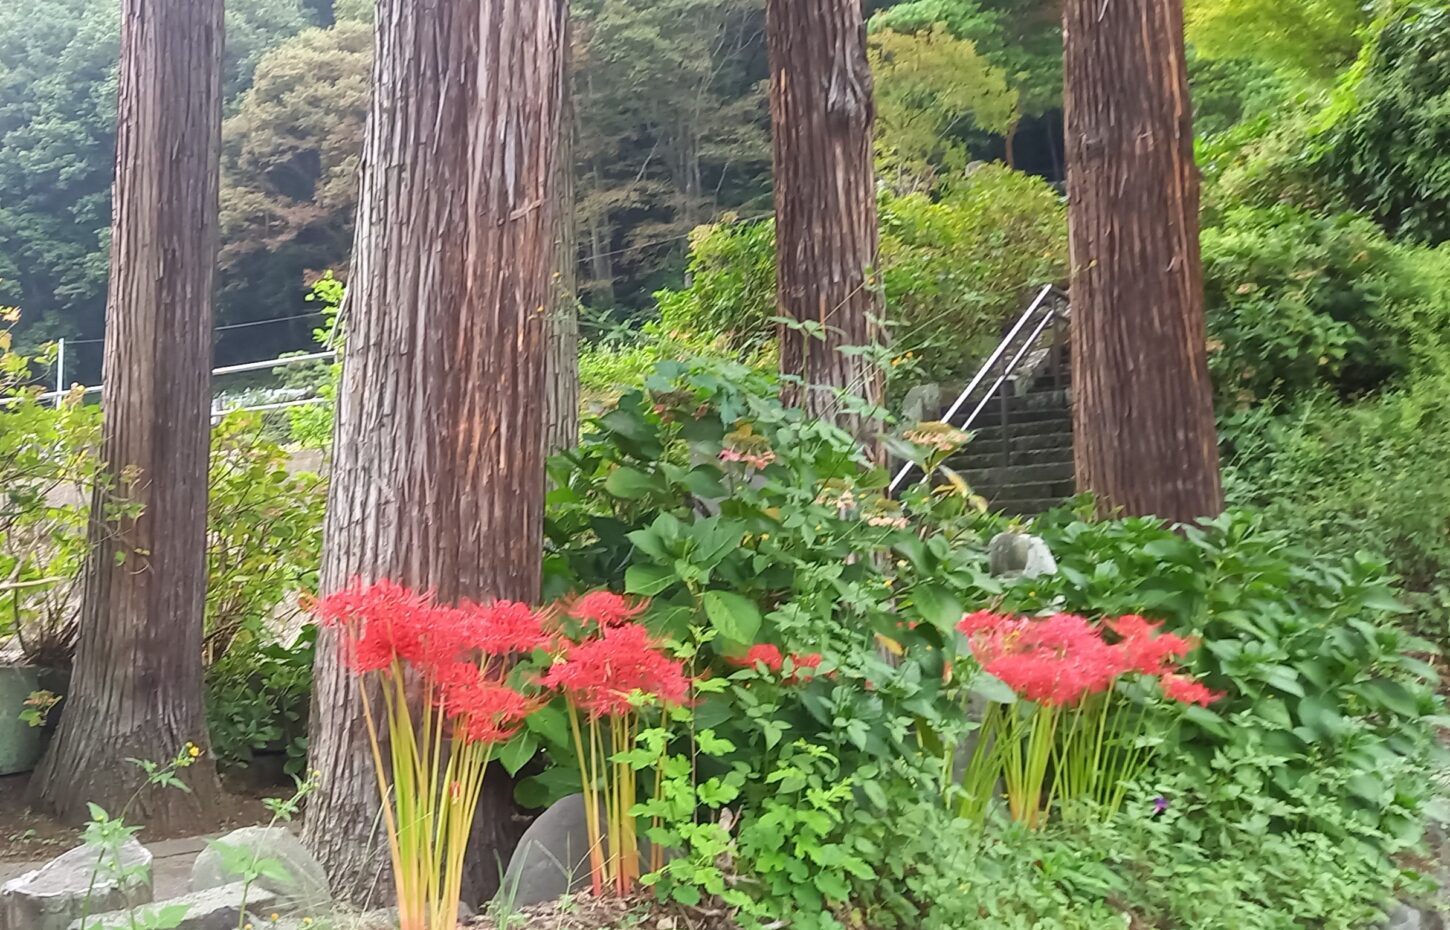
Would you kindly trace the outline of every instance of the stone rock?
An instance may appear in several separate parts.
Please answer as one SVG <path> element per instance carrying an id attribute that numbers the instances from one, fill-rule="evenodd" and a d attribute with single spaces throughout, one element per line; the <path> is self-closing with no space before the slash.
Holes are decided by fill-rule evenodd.
<path id="1" fill-rule="evenodd" d="M 1405 903 L 1400 903 L 1397 907 L 1388 917 L 1383 925 L 1383 930 L 1422 930 L 1422 914 L 1417 908 Z"/>
<path id="2" fill-rule="evenodd" d="M 248 860 L 259 863 L 270 862 L 287 874 L 285 879 L 279 874 L 262 874 L 253 881 L 253 888 L 259 887 L 277 895 L 281 912 L 323 912 L 331 907 L 332 898 L 325 870 L 291 832 L 282 827 L 257 826 L 239 829 L 211 843 L 200 853 L 192 867 L 189 888 L 193 893 L 229 885 L 245 879 L 245 874 L 229 868 L 223 850 L 240 850 L 248 854 Z"/>
<path id="3" fill-rule="evenodd" d="M 114 911 L 76 920 L 69 926 L 69 930 L 126 930 L 133 925 L 133 918 L 141 917 L 143 925 L 146 914 L 160 914 L 171 908 L 185 908 L 185 916 L 176 924 L 166 923 L 178 930 L 234 930 L 243 923 L 244 913 L 259 924 L 271 923 L 270 916 L 278 911 L 280 900 L 276 894 L 255 884 L 249 887 L 243 882 L 236 882 L 136 908 Z"/>
<path id="4" fill-rule="evenodd" d="M 936 384 L 923 384 L 910 389 L 903 400 L 900 418 L 902 423 L 909 424 L 936 419 L 942 409 L 943 391 L 941 386 Z"/>
<path id="5" fill-rule="evenodd" d="M 1034 535 L 1011 532 L 1004 532 L 996 535 L 989 543 L 988 555 L 990 572 L 993 576 L 1012 578 L 1033 578 L 1056 573 L 1058 564 L 1044 541 Z"/>
<path id="6" fill-rule="evenodd" d="M 581 793 L 562 798 L 530 824 L 510 860 L 496 899 L 516 909 L 559 899 L 567 894 L 580 892 L 589 886 L 589 842 L 585 802 Z"/>
<path id="7" fill-rule="evenodd" d="M 134 839 L 128 839 L 118 850 L 119 864 L 110 858 L 110 853 L 91 846 L 80 846 L 65 853 L 44 866 L 10 881 L 0 888 L 0 930 L 64 930 L 85 913 L 99 913 L 149 903 L 153 896 L 151 870 L 152 854 Z"/>

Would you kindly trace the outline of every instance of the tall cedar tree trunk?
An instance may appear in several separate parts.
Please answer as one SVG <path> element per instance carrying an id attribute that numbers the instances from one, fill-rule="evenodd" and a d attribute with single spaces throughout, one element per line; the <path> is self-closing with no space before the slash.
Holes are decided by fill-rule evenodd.
<path id="1" fill-rule="evenodd" d="M 124 0 L 113 218 L 104 366 L 102 459 L 112 486 L 95 493 L 75 668 L 58 733 L 32 782 L 35 800 L 69 822 L 87 819 L 90 801 L 117 815 L 142 785 L 142 772 L 126 759 L 168 762 L 190 741 L 202 751 L 197 762 L 182 773 L 192 792 L 154 787 L 142 789 L 126 816 L 163 834 L 213 823 L 220 792 L 208 746 L 203 699 L 202 639 L 207 576 L 206 539 L 214 286 L 217 254 L 223 0 Z"/>
<path id="2" fill-rule="evenodd" d="M 324 595 L 354 580 L 388 578 L 451 602 L 460 599 L 538 601 L 541 571 L 546 319 L 554 297 L 557 153 L 561 120 L 565 0 L 383 0 L 377 6 L 373 101 L 365 143 L 353 262 L 345 311 L 347 348 L 338 403 L 322 577 Z M 324 777 L 306 812 L 305 840 L 326 866 L 337 894 L 359 903 L 383 903 L 389 886 L 386 849 L 379 835 L 379 801 L 354 678 L 340 664 L 335 634 L 327 634 L 315 662 L 310 762 Z M 521 831 L 506 778 L 487 784 L 470 857 L 479 875 L 466 898 L 477 904 L 499 877 L 496 855 L 507 855 Z"/>
<path id="3" fill-rule="evenodd" d="M 863 355 L 842 353 L 840 348 L 880 343 L 881 300 L 874 276 L 878 243 L 872 140 L 874 120 L 873 86 L 866 53 L 866 37 L 861 0 L 769 0 L 767 10 L 771 81 L 777 250 L 777 296 L 779 315 L 816 329 L 815 334 L 784 324 L 779 329 L 784 402 L 859 432 L 864 427 L 857 418 L 842 413 L 838 390 L 879 405 L 882 394 L 881 370 Z"/>
<path id="4" fill-rule="evenodd" d="M 1193 159 L 1191 113 L 1185 61 L 1182 0 L 1067 0 L 1064 11 L 1066 124 L 1072 276 L 1075 457 L 1078 488 L 1096 493 L 1101 514 L 1154 515 L 1179 522 L 1220 513 L 1223 502 L 1206 346 L 1203 285 L 1199 242 L 1199 179 Z"/>
<path id="5" fill-rule="evenodd" d="M 579 439 L 579 388 L 578 249 L 574 152 L 575 119 L 572 68 L 572 42 L 565 38 L 565 75 L 557 185 L 558 213 L 554 294 L 547 335 L 547 358 L 545 451 L 549 454 L 573 448 Z"/>

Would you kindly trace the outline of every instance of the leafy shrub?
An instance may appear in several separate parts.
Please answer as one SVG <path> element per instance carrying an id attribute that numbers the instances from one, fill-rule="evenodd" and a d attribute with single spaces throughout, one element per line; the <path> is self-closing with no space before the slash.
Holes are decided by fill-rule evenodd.
<path id="1" fill-rule="evenodd" d="M 310 703 L 316 628 L 306 625 L 290 646 L 275 641 L 230 651 L 207 669 L 205 680 L 207 721 L 212 750 L 223 768 L 244 769 L 250 766 L 259 752 L 281 752 L 286 754 L 285 772 L 300 777 L 306 772 L 308 715 Z"/>
<path id="2" fill-rule="evenodd" d="M 1061 198 L 1044 181 L 995 165 L 982 167 L 935 201 L 923 194 L 881 198 L 881 274 L 895 348 L 919 356 L 923 377 L 944 380 L 957 377 L 979 361 L 983 350 L 1000 339 L 1002 325 L 1021 312 L 1023 299 L 1035 286 L 1063 278 L 1066 270 L 1066 222 Z M 753 350 L 774 338 L 775 297 L 773 227 L 767 223 L 707 227 L 692 240 L 691 285 L 687 290 L 658 293 L 662 323 L 668 331 L 720 334 L 731 348 Z"/>
<path id="3" fill-rule="evenodd" d="M 1397 238 L 1437 243 L 1450 239 L 1450 52 L 1450 11 L 1439 3 L 1411 2 L 1396 5 L 1397 11 L 1366 47 L 1360 67 L 1349 74 L 1348 105 L 1321 138 L 1313 170 L 1352 207 L 1373 217 Z"/>
<path id="4" fill-rule="evenodd" d="M 277 614 L 297 592 L 314 590 L 321 553 L 322 519 L 326 496 L 323 479 L 309 472 L 292 473 L 290 452 L 263 435 L 263 420 L 255 415 L 233 414 L 221 421 L 213 431 L 209 492 L 207 612 L 204 644 L 208 661 L 215 661 L 235 649 L 254 648 L 275 639 L 275 629 L 286 620 Z"/>
<path id="5" fill-rule="evenodd" d="M 1406 587 L 1417 630 L 1441 646 L 1450 642 L 1450 469 L 1443 450 L 1450 441 L 1450 378 L 1439 375 L 1416 379 L 1409 385 L 1345 407 L 1328 397 L 1312 397 L 1279 417 L 1262 410 L 1248 411 L 1227 421 L 1226 494 L 1238 505 L 1261 508 L 1267 520 L 1316 550 L 1349 554 L 1362 550 L 1383 554 Z"/>
<path id="6" fill-rule="evenodd" d="M 41 389 L 31 386 L 32 373 L 51 364 L 49 352 L 33 358 L 14 352 L 9 326 L 19 315 L 0 307 L 0 644 L 14 637 L 25 659 L 43 667 L 68 667 L 76 640 L 78 582 L 87 552 L 87 506 L 98 479 L 100 423 L 97 409 L 71 397 L 58 405 L 37 400 Z"/>
<path id="7" fill-rule="evenodd" d="M 1423 777 L 1437 749 L 1433 731 L 1442 707 L 1432 687 L 1437 675 L 1424 659 L 1434 647 L 1404 632 L 1394 620 L 1402 611 L 1383 563 L 1368 556 L 1319 558 L 1249 515 L 1228 515 L 1178 533 L 1147 518 L 1097 524 L 1046 520 L 1039 528 L 1060 563 L 1058 575 L 1011 585 L 1003 603 L 1026 613 L 1050 607 L 1094 614 L 1139 614 L 1165 620 L 1169 629 L 1202 637 L 1204 644 L 1192 663 L 1208 685 L 1229 695 L 1212 709 L 1189 707 L 1176 740 L 1188 771 L 1211 770 L 1220 755 L 1270 754 L 1276 763 L 1263 789 L 1281 800 L 1312 785 L 1318 801 L 1293 824 L 1384 849 L 1416 841 L 1430 790 Z"/>
<path id="8" fill-rule="evenodd" d="M 985 574 L 985 541 L 1003 526 L 957 485 L 914 490 L 898 505 L 879 494 L 887 476 L 861 462 L 849 437 L 779 405 L 771 376 L 739 364 L 668 363 L 596 421 L 581 447 L 552 461 L 547 574 L 552 594 L 610 584 L 655 600 L 643 621 L 675 642 L 692 673 L 711 684 L 665 735 L 642 733 L 638 759 L 662 774 L 642 813 L 659 818 L 650 836 L 682 853 L 646 881 L 667 897 L 690 904 L 711 893 L 737 907 L 742 926 L 925 928 L 1095 928 L 1114 925 L 1272 930 L 1304 923 L 1347 930 L 1369 923 L 1402 878 L 1393 858 L 1416 842 L 1428 796 L 1440 703 L 1428 686 L 1434 672 L 1417 654 L 1429 647 L 1397 629 L 1391 581 L 1377 561 L 1320 559 L 1242 514 L 1178 533 L 1149 519 L 1087 524 L 1061 512 L 1039 523 L 1062 568 L 1056 576 L 1002 581 Z M 1117 816 L 1050 821 L 1031 832 L 990 817 L 984 825 L 956 819 L 950 780 L 968 693 L 990 694 L 953 629 L 965 609 L 988 604 L 1009 612 L 1148 616 L 1204 643 L 1191 658 L 1194 673 L 1229 697 L 1211 707 L 1189 706 L 1177 728 L 1155 718 L 1143 737 L 1157 752 L 1125 793 Z M 578 788 L 577 773 L 546 774 L 525 782 L 522 795 L 536 801 Z M 540 720 L 532 737 L 566 760 L 567 727 Z"/>
<path id="9" fill-rule="evenodd" d="M 1326 386 L 1345 397 L 1373 389 L 1409 370 L 1415 360 L 1443 342 L 1442 330 L 1450 313 L 1450 281 L 1438 267 L 1442 257 L 1395 245 L 1370 221 L 1350 215 L 1319 217 L 1288 206 L 1231 209 L 1202 233 L 1211 363 L 1221 404 L 1236 408 L 1274 398 L 1291 398 Z"/>

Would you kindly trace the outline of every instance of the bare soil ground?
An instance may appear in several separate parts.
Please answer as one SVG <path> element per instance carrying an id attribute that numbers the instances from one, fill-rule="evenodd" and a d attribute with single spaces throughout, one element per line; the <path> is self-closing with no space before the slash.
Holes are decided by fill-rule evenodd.
<path id="1" fill-rule="evenodd" d="M 0 862 L 41 861 L 50 859 L 79 844 L 79 828 L 68 827 L 45 815 L 31 810 L 26 801 L 29 775 L 0 777 Z M 215 824 L 205 831 L 208 835 L 228 832 L 239 827 L 269 822 L 272 816 L 263 803 L 264 793 L 243 792 L 224 794 L 223 813 Z M 143 843 L 175 838 L 151 833 L 143 830 L 139 837 Z M 285 796 L 285 789 L 279 789 L 277 793 Z"/>

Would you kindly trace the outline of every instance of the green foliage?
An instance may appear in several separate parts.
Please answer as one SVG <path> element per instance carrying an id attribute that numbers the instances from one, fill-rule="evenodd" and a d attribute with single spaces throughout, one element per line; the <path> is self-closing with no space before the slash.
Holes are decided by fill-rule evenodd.
<path id="1" fill-rule="evenodd" d="M 1423 775 L 1436 753 L 1434 731 L 1443 709 L 1433 689 L 1436 673 L 1421 657 L 1434 647 L 1404 632 L 1394 620 L 1402 611 L 1383 563 L 1365 555 L 1345 559 L 1321 558 L 1253 518 L 1232 514 L 1179 533 L 1145 518 L 1099 524 L 1066 522 L 1038 525 L 1059 563 L 1058 575 L 1012 584 L 1003 603 L 1012 610 L 1030 612 L 1048 607 L 1093 615 L 1136 613 L 1165 620 L 1172 631 L 1200 635 L 1205 643 L 1193 663 L 1206 684 L 1229 695 L 1212 709 L 1190 708 L 1178 737 L 1185 771 L 1211 771 L 1222 754 L 1273 756 L 1272 774 L 1263 787 L 1268 799 L 1289 803 L 1295 790 L 1314 789 L 1317 805 L 1293 818 L 1295 826 L 1375 846 L 1413 843 L 1419 836 L 1422 808 L 1432 792 Z"/>
<path id="2" fill-rule="evenodd" d="M 653 290 L 677 274 L 684 236 L 722 209 L 747 208 L 753 213 L 769 210 L 769 135 L 763 83 L 768 76 L 764 45 L 764 4 L 759 0 L 577 0 L 571 6 L 575 69 L 574 104 L 578 128 L 575 151 L 580 237 L 591 259 L 581 264 L 581 288 L 591 306 L 640 305 Z"/>
<path id="3" fill-rule="evenodd" d="M 223 296 L 228 317 L 241 319 L 276 318 L 298 303 L 302 281 L 317 269 L 345 265 L 350 251 L 352 223 L 356 206 L 358 169 L 371 80 L 372 34 L 368 24 L 346 20 L 329 29 L 307 29 L 267 52 L 258 63 L 253 84 L 223 127 L 221 215 L 223 231 L 222 264 L 229 271 Z"/>
<path id="4" fill-rule="evenodd" d="M 270 642 L 228 652 L 206 670 L 206 704 L 208 729 L 213 752 L 221 768 L 242 769 L 250 766 L 258 752 L 283 752 L 286 756 L 285 772 L 299 778 L 306 772 L 307 729 L 317 628 L 306 625 L 291 645 Z"/>
<path id="5" fill-rule="evenodd" d="M 295 592 L 315 590 L 321 553 L 321 518 L 326 496 L 322 479 L 313 473 L 291 473 L 289 452 L 262 436 L 260 418 L 236 413 L 223 420 L 213 431 L 209 504 L 207 609 L 205 647 L 207 657 L 213 661 L 237 648 L 253 648 L 272 639 L 271 628 L 278 608 Z"/>
<path id="6" fill-rule="evenodd" d="M 0 277 L 8 281 L 0 300 L 25 304 L 29 341 L 59 336 L 100 335 L 105 293 L 119 47 L 119 5 L 105 0 L 29 0 L 0 7 Z M 261 51 L 300 30 L 307 22 L 300 0 L 242 0 L 226 4 L 227 47 L 225 82 L 229 102 L 247 88 Z"/>
<path id="7" fill-rule="evenodd" d="M 930 180 L 937 170 L 960 174 L 969 157 L 961 139 L 963 133 L 976 130 L 1005 135 L 1017 121 L 1017 92 L 1008 87 L 1006 75 L 979 55 L 971 42 L 952 37 L 940 24 L 928 32 L 900 33 L 887 29 L 873 33 L 870 42 L 870 60 L 875 83 L 877 157 L 886 174 L 896 173 L 896 188 L 904 190 L 933 186 Z"/>
<path id="8" fill-rule="evenodd" d="M 1416 630 L 1443 648 L 1450 640 L 1450 543 L 1444 529 L 1450 522 L 1450 465 L 1443 452 L 1450 440 L 1450 377 L 1436 373 L 1346 407 L 1327 397 L 1312 397 L 1279 416 L 1263 410 L 1246 411 L 1227 422 L 1224 435 L 1231 453 L 1226 459 L 1225 484 L 1229 499 L 1241 505 L 1263 508 L 1266 518 L 1317 550 L 1350 554 L 1361 549 L 1383 554 L 1408 590 Z"/>
<path id="9" fill-rule="evenodd" d="M 1312 168 L 1348 204 L 1374 218 L 1397 238 L 1439 243 L 1450 239 L 1450 51 L 1450 12 L 1443 4 L 1401 3 L 1401 11 L 1386 22 L 1366 48 L 1362 67 L 1350 75 L 1347 109 L 1319 141 L 1323 149 Z"/>
<path id="10" fill-rule="evenodd" d="M 1353 61 L 1360 48 L 1359 32 L 1370 23 L 1376 4 L 1353 0 L 1286 0 L 1273 4 L 1247 0 L 1189 0 L 1185 11 L 1188 39 L 1199 53 L 1214 58 L 1244 59 L 1303 72 L 1324 80 Z"/>
<path id="11" fill-rule="evenodd" d="M 1067 269 L 1065 209 L 1056 193 L 1041 180 L 998 166 L 985 166 L 952 187 L 937 201 L 920 194 L 882 197 L 880 261 L 894 348 L 903 359 L 908 351 L 921 362 L 920 377 L 947 380 L 975 365 L 983 350 L 1000 339 L 1002 325 L 1021 311 L 1023 299 L 1035 286 L 1061 278 Z M 720 334 L 728 346 L 751 350 L 774 339 L 774 228 L 762 223 L 715 226 L 693 238 L 690 289 L 658 293 L 662 324 L 670 331 Z"/>
<path id="12" fill-rule="evenodd" d="M 1039 0 L 911 0 L 892 4 L 872 17 L 870 24 L 873 31 L 887 29 L 905 33 L 928 32 L 940 23 L 956 38 L 970 43 L 989 63 L 1006 74 L 1009 86 L 1019 95 L 1021 112 L 1028 116 L 1038 116 L 1060 106 L 1062 87 L 1060 8 L 1056 3 Z"/>
<path id="13" fill-rule="evenodd" d="M 1437 280 L 1423 255 L 1392 244 L 1375 224 L 1354 215 L 1317 216 L 1286 206 L 1262 209 L 1234 208 L 1202 232 L 1202 243 L 1213 374 L 1222 401 L 1234 407 L 1292 397 L 1327 386 L 1347 397 L 1372 388 L 1409 370 L 1416 354 L 1423 355 L 1441 340 L 1433 336 L 1450 316 L 1450 289 Z M 1428 334 L 1418 347 L 1410 334 L 1418 331 Z"/>
<path id="14" fill-rule="evenodd" d="M 15 315 L 0 308 L 0 643 L 14 637 L 27 660 L 42 667 L 67 667 L 76 636 L 77 582 L 88 551 L 86 506 L 97 480 L 100 421 L 97 409 L 80 404 L 73 396 L 58 405 L 38 400 L 38 389 L 29 386 L 30 373 L 50 364 L 50 354 L 32 358 L 14 353 L 10 325 Z"/>

